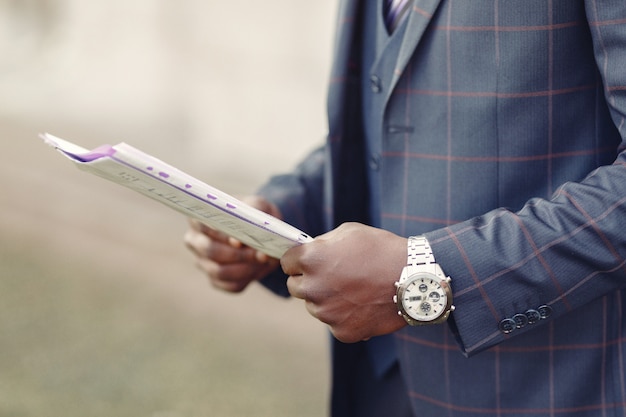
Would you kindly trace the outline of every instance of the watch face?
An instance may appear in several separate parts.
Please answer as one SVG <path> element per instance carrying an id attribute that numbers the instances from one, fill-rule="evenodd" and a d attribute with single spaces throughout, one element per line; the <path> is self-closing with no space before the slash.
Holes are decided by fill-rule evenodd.
<path id="1" fill-rule="evenodd" d="M 441 316 L 450 306 L 449 288 L 448 284 L 432 274 L 426 273 L 419 273 L 409 277 L 406 282 L 401 288 L 398 297 L 401 301 L 402 307 L 407 315 L 416 320 L 426 322 L 435 320 Z"/>

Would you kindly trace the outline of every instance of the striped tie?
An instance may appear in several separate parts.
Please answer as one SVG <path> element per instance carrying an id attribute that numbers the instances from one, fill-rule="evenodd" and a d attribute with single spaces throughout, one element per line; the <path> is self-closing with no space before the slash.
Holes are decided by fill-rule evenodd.
<path id="1" fill-rule="evenodd" d="M 410 8 L 411 0 L 384 0 L 383 5 L 383 15 L 385 23 L 387 29 L 389 34 L 393 33 L 393 32 L 398 26 L 409 9 Z"/>

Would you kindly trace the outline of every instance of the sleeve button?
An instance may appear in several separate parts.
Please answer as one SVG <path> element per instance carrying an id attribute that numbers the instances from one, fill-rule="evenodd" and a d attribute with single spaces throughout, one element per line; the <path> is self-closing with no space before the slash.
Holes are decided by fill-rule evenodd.
<path id="1" fill-rule="evenodd" d="M 507 318 L 502 320 L 499 324 L 499 329 L 502 333 L 507 334 L 508 334 L 512 332 L 516 329 L 516 323 L 513 319 Z"/>
<path id="2" fill-rule="evenodd" d="M 528 320 L 528 324 L 534 324 L 538 322 L 541 318 L 541 316 L 539 312 L 538 311 L 533 309 L 529 309 L 524 313 Z"/>
<path id="3" fill-rule="evenodd" d="M 550 306 L 546 305 L 539 306 L 537 310 L 539 314 L 541 319 L 547 319 L 552 313 L 552 309 Z"/>
<path id="4" fill-rule="evenodd" d="M 516 315 L 512 317 L 516 324 L 516 329 L 520 329 L 524 327 L 528 324 L 528 319 L 526 315 L 524 314 L 516 314 Z"/>

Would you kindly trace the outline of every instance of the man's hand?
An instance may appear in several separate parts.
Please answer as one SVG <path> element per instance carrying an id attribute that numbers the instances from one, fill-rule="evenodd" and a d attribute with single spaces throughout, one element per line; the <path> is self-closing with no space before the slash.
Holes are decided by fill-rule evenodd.
<path id="1" fill-rule="evenodd" d="M 195 254 L 197 266 L 206 273 L 213 286 L 224 291 L 236 293 L 243 291 L 251 282 L 261 279 L 279 266 L 279 261 L 243 244 L 239 241 L 209 227 L 195 220 L 189 220 L 190 227 L 184 237 L 185 245 Z M 252 206 L 279 218 L 282 216 L 277 207 L 261 197 L 252 196 L 242 200 Z"/>
<path id="2" fill-rule="evenodd" d="M 303 299 L 310 314 L 329 325 L 334 336 L 341 341 L 349 343 L 364 340 L 374 336 L 390 333 L 403 327 L 406 323 L 397 313 L 396 307 L 392 300 L 395 290 L 394 284 L 407 262 L 407 240 L 392 233 L 356 223 L 346 223 L 334 230 L 318 237 L 312 242 L 291 249 L 282 257 L 281 262 L 284 272 L 290 276 L 287 283 L 291 296 Z"/>

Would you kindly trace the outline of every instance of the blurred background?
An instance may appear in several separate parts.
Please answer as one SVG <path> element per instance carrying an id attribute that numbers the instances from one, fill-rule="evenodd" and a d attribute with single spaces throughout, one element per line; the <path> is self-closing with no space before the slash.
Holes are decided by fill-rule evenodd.
<path id="1" fill-rule="evenodd" d="M 0 416 L 140 416 L 163 417 L 194 416 L 325 416 L 329 377 L 326 328 L 311 318 L 300 301 L 279 299 L 256 285 L 239 295 L 222 294 L 212 289 L 181 242 L 187 223 L 180 215 L 133 192 L 82 172 L 38 139 L 38 132 L 49 132 L 88 148 L 125 141 L 235 196 L 252 192 L 270 175 L 288 170 L 324 138 L 326 84 L 330 63 L 336 0 L 297 2 L 286 0 L 192 0 L 166 1 L 144 0 L 0 0 L 0 341 Z"/>

